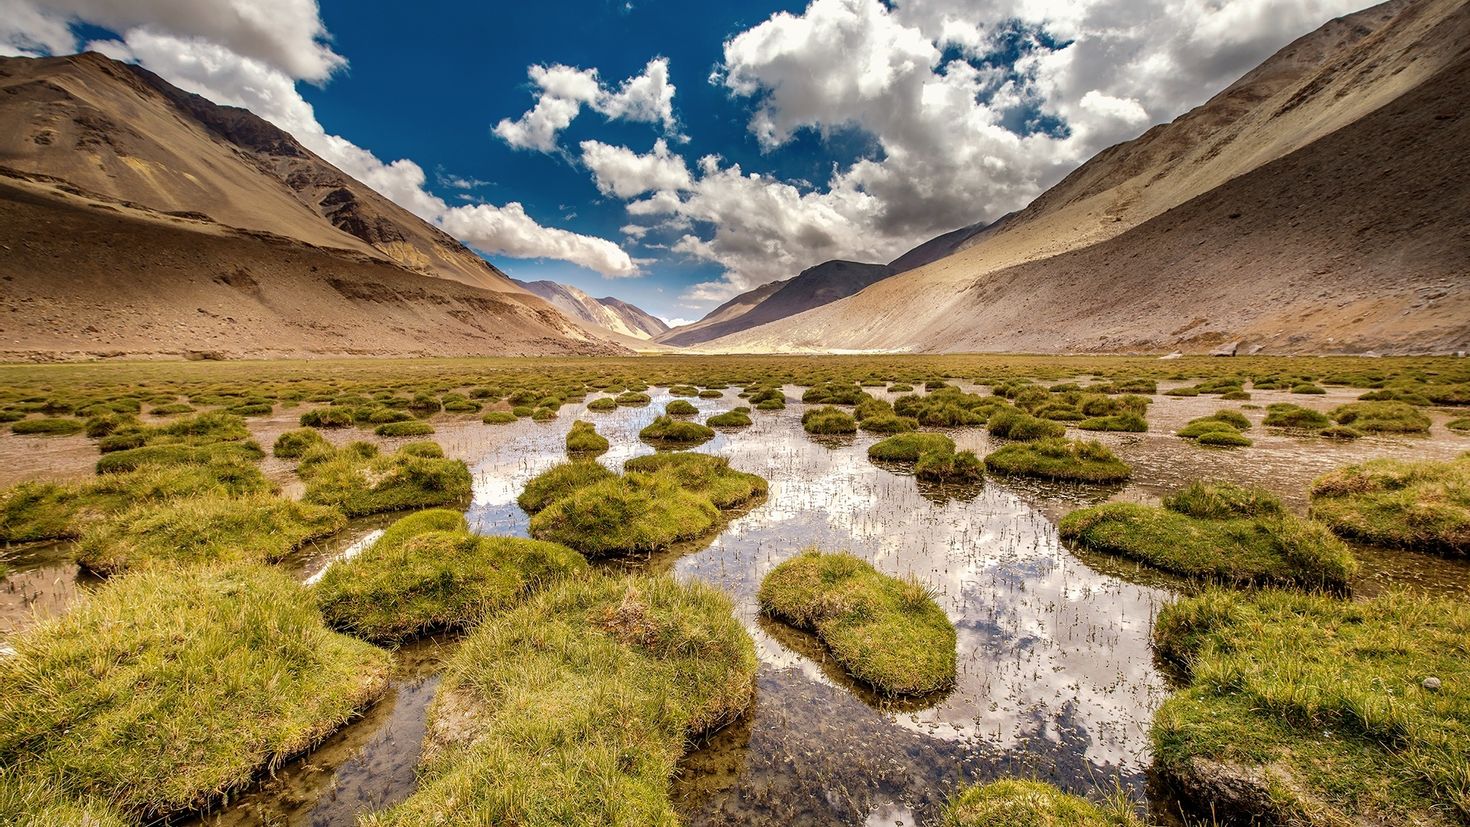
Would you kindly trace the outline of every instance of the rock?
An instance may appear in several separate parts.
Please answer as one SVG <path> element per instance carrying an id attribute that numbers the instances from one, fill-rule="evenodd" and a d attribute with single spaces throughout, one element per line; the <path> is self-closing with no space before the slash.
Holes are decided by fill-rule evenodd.
<path id="1" fill-rule="evenodd" d="M 1160 360 L 1173 360 L 1182 358 L 1183 354 L 1178 351 L 1174 351 L 1167 355 L 1160 357 L 1159 356 Z"/>
<path id="2" fill-rule="evenodd" d="M 1430 676 L 1424 679 L 1421 684 L 1424 689 L 1430 691 L 1436 691 L 1440 690 L 1442 683 L 1439 678 Z"/>
<path id="3" fill-rule="evenodd" d="M 1211 356 L 1224 357 L 1235 357 L 1242 343 L 1238 341 L 1222 344 L 1221 346 L 1211 351 Z"/>

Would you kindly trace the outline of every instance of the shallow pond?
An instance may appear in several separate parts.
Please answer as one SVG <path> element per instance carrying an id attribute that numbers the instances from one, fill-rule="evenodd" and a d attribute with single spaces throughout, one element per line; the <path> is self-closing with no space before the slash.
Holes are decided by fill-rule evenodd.
<path id="1" fill-rule="evenodd" d="M 692 749 L 673 788 L 679 810 L 688 824 L 911 824 L 932 822 L 941 803 L 962 783 L 1014 774 L 1045 779 L 1082 794 L 1122 785 L 1147 807 L 1148 724 L 1169 689 L 1148 644 L 1153 618 L 1182 584 L 1131 564 L 1071 553 L 1058 539 L 1054 521 L 1073 508 L 1114 498 L 1150 502 L 1196 478 L 1223 479 L 1265 486 L 1302 511 L 1309 480 L 1332 467 L 1381 455 L 1445 459 L 1470 448 L 1470 438 L 1446 431 L 1437 412 L 1433 437 L 1367 439 L 1346 443 L 1267 432 L 1258 426 L 1265 410 L 1249 409 L 1255 448 L 1207 450 L 1172 435 L 1186 420 L 1240 403 L 1157 396 L 1147 434 L 1083 434 L 1109 443 L 1134 468 L 1135 480 L 1122 487 L 1090 488 L 988 479 L 983 485 L 950 489 L 921 484 L 901 468 L 871 464 L 865 452 L 876 436 L 817 441 L 800 429 L 801 404 L 780 412 L 756 412 L 754 427 L 723 433 L 697 450 L 728 456 L 735 467 L 767 477 L 771 492 L 764 502 L 735 517 L 714 538 L 631 564 L 703 580 L 728 591 L 756 642 L 761 664 L 753 713 Z M 851 550 L 889 574 L 912 574 L 930 586 L 958 630 L 959 678 L 954 691 L 916 703 L 887 704 L 847 679 L 811 637 L 758 618 L 755 595 L 760 579 L 776 564 L 809 546 Z M 351 825 L 356 813 L 393 803 L 411 791 L 426 707 L 436 686 L 435 665 L 452 642 L 404 649 L 391 696 L 323 746 L 204 823 Z M 671 397 L 655 388 L 653 405 L 599 413 L 568 403 L 553 422 L 487 426 L 474 419 L 436 419 L 436 441 L 470 465 L 476 486 L 468 520 L 481 533 L 525 535 L 528 519 L 514 501 L 527 480 L 563 459 L 563 438 L 575 418 L 593 421 L 614 447 L 601 461 L 615 470 L 630 456 L 652 452 L 636 436 Z M 1443 594 L 1470 592 L 1470 565 L 1420 555 L 1365 548 L 1361 595 L 1398 583 Z M 305 579 L 384 521 L 361 521 L 340 539 L 303 554 L 296 565 Z M 1289 401 L 1325 410 L 1358 394 L 1336 389 L 1324 397 L 1257 391 L 1250 405 Z M 958 446 L 983 453 L 993 447 L 982 430 L 954 431 Z M 741 404 L 733 388 L 721 400 L 693 399 L 702 416 Z M 264 444 L 294 419 L 293 414 L 253 422 Z M 18 572 L 20 592 L 51 592 Z M 285 482 L 289 466 L 271 471 Z M 1168 803 L 1151 803 L 1162 817 Z"/>

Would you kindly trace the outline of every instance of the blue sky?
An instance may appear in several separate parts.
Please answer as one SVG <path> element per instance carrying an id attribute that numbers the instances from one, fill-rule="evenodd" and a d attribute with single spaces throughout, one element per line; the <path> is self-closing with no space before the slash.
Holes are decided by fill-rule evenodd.
<path id="1" fill-rule="evenodd" d="M 667 0 L 543 0 L 531 3 L 349 0 L 2 0 L 0 54 L 62 54 L 89 48 L 142 64 L 179 86 L 224 104 L 244 106 L 289 131 L 324 158 L 472 246 L 517 279 L 550 279 L 630 300 L 669 320 L 694 319 L 735 294 L 832 258 L 885 262 L 933 235 L 1015 211 L 1092 155 L 1200 103 L 1294 38 L 1367 3 L 1362 0 L 821 0 L 692 4 Z"/>

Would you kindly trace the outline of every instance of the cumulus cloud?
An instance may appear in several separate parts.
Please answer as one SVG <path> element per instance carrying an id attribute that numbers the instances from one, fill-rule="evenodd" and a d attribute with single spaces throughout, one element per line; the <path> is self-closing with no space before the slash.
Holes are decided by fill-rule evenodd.
<path id="1" fill-rule="evenodd" d="M 593 174 L 596 185 L 601 192 L 624 199 L 630 199 L 648 192 L 688 190 L 692 184 L 690 173 L 683 158 L 671 152 L 663 139 L 657 139 L 651 152 L 641 155 L 627 148 L 613 146 L 592 140 L 581 142 L 582 162 Z"/>
<path id="2" fill-rule="evenodd" d="M 596 69 L 580 69 L 563 65 L 533 66 L 527 71 L 536 90 L 536 104 L 517 119 L 502 119 L 494 128 L 495 134 L 514 148 L 551 152 L 555 150 L 559 133 L 571 124 L 585 105 L 610 119 L 660 124 L 665 133 L 678 137 L 673 99 L 677 88 L 668 80 L 668 59 L 656 58 L 649 61 L 642 73 L 625 80 L 615 89 L 603 84 Z"/>
<path id="3" fill-rule="evenodd" d="M 725 41 L 723 62 L 711 79 L 755 106 L 747 126 L 765 151 L 778 152 L 802 129 L 825 135 L 854 128 L 872 136 L 881 151 L 838 170 L 815 192 L 705 158 L 691 187 L 656 192 L 629 204 L 630 213 L 693 223 L 699 232 L 685 235 L 672 249 L 684 255 L 722 265 L 725 276 L 686 293 L 688 301 L 714 301 L 834 257 L 887 261 L 929 236 L 1017 210 L 1092 154 L 1196 105 L 1292 39 L 1334 16 L 1363 7 L 1364 0 L 1105 0 L 998 0 L 980 6 L 969 0 L 813 0 L 802 13 L 780 12 Z M 1021 123 L 1048 118 L 1060 129 L 1027 129 Z"/>
<path id="4" fill-rule="evenodd" d="M 420 165 L 407 158 L 386 162 L 344 137 L 328 133 L 296 87 L 297 79 L 320 79 L 343 62 L 319 55 L 317 61 L 292 38 L 284 36 L 272 47 L 264 35 L 252 36 L 251 22 L 258 20 L 262 31 L 269 30 L 259 4 L 218 0 L 189 2 L 189 13 L 173 15 L 175 4 L 159 0 L 135 5 L 132 18 L 115 11 L 103 14 L 76 0 L 48 0 L 45 7 L 20 0 L 0 0 L 7 25 L 17 20 L 34 27 L 7 41 L 36 43 L 39 52 L 73 51 L 76 43 L 59 41 L 49 24 L 79 20 L 111 28 L 118 20 L 147 19 L 146 24 L 120 30 L 121 40 L 87 44 L 109 54 L 136 61 L 180 87 L 226 105 L 242 106 L 285 130 L 322 158 L 425 220 L 434 223 L 482 252 L 521 258 L 550 258 L 576 263 L 610 277 L 638 276 L 640 266 L 614 242 L 539 224 L 516 201 L 501 207 L 485 204 L 451 206 L 426 188 L 427 176 Z M 287 0 L 280 4 L 281 20 L 324 37 L 313 1 Z M 216 40 L 214 27 L 237 21 L 246 30 Z M 178 30 L 163 30 L 178 18 Z"/>

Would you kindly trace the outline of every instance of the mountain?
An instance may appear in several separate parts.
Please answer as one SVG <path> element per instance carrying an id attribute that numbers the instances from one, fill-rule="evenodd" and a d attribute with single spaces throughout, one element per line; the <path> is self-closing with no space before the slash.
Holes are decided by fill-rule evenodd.
<path id="1" fill-rule="evenodd" d="M 1470 153 L 1470 7 L 1461 0 L 1397 0 L 1331 22 L 1286 47 L 1198 108 L 1094 157 L 1023 209 L 950 254 L 819 308 L 707 342 L 700 349 L 736 352 L 849 349 L 935 351 L 1208 351 L 1238 341 L 1273 352 L 1414 352 L 1459 350 L 1470 346 L 1470 173 L 1462 162 Z"/>
<path id="2" fill-rule="evenodd" d="M 176 88 L 141 68 L 88 53 L 60 58 L 0 58 L 0 182 L 6 315 L 0 352 L 9 358 L 78 358 L 100 355 L 175 355 L 192 352 L 225 356 L 592 353 L 625 351 L 569 320 L 451 237 L 316 156 L 285 132 L 243 109 L 220 106 Z"/>
<path id="3" fill-rule="evenodd" d="M 622 335 L 649 341 L 670 329 L 664 322 L 634 305 L 613 297 L 594 298 L 578 288 L 550 281 L 525 282 L 513 279 L 515 284 L 544 299 L 569 316 Z"/>

